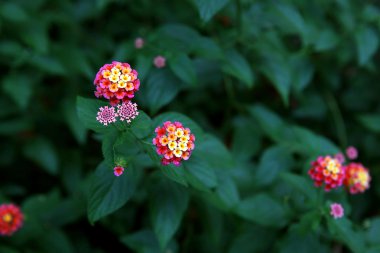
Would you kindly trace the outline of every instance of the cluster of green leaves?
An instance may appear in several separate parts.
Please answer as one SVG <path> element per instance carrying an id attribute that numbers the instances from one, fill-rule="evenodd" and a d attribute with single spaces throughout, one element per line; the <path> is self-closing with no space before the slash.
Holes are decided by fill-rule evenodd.
<path id="1" fill-rule="evenodd" d="M 24 227 L 11 238 L 0 238 L 0 252 L 9 253 L 63 252 L 109 252 L 130 250 L 137 253 L 168 252 L 282 252 L 337 252 L 372 253 L 380 251 L 378 209 L 375 203 L 380 194 L 378 149 L 380 128 L 379 75 L 377 70 L 380 23 L 380 5 L 374 1 L 356 2 L 352 0 L 285 0 L 277 1 L 255 0 L 195 0 L 177 1 L 87 0 L 79 1 L 16 0 L 0 2 L 0 64 L 2 68 L 0 102 L 1 169 L 0 202 L 19 202 L 26 217 Z M 119 122 L 106 127 L 96 121 L 97 109 L 107 103 L 91 96 L 94 90 L 92 82 L 99 67 L 113 60 L 128 62 L 138 71 L 141 84 L 135 98 L 141 113 L 130 125 Z M 359 148 L 360 161 L 371 170 L 371 190 L 359 196 L 350 196 L 342 189 L 324 193 L 315 188 L 306 173 L 310 162 L 318 156 L 342 152 L 349 144 Z M 161 165 L 152 142 L 155 127 L 168 120 L 180 121 L 196 135 L 195 149 L 190 159 L 178 167 Z M 346 217 L 335 221 L 329 214 L 329 205 L 333 202 L 343 203 Z M 156 69 L 151 62 L 159 54 L 167 59 L 165 68 Z M 127 166 L 121 177 L 113 176 L 112 167 L 121 162 Z M 139 50 L 133 46 L 136 37 L 144 38 L 145 46 Z"/>

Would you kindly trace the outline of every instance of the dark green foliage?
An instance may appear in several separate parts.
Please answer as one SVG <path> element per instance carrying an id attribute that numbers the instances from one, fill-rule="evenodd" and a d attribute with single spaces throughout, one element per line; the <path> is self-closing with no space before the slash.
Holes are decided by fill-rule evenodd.
<path id="1" fill-rule="evenodd" d="M 11 237 L 0 237 L 0 253 L 75 253 L 135 252 L 142 253 L 196 252 L 259 253 L 263 252 L 302 253 L 306 252 L 329 253 L 339 252 L 370 253 L 380 252 L 380 221 L 377 204 L 380 194 L 379 179 L 380 113 L 379 54 L 380 6 L 377 1 L 332 0 L 185 0 L 181 1 L 123 0 L 59 0 L 13 0 L 0 2 L 0 138 L 0 204 L 12 202 L 20 205 L 25 215 L 24 227 Z M 127 62 L 138 71 L 141 85 L 133 101 L 138 104 L 139 114 L 130 124 L 121 121 L 105 127 L 95 119 L 99 107 L 109 105 L 106 99 L 95 99 L 93 80 L 100 67 L 115 60 Z M 307 173 L 311 161 L 322 155 L 336 155 L 350 145 L 358 147 L 360 162 L 370 169 L 372 179 L 370 190 L 358 196 L 351 196 L 343 188 L 326 193 L 314 187 Z M 152 142 L 155 128 L 167 121 L 180 121 L 196 135 L 195 149 L 190 158 L 179 166 L 163 166 Z M 332 219 L 328 204 L 340 202 L 345 207 L 345 218 Z M 166 67 L 157 69 L 152 60 L 159 55 L 166 57 Z M 124 175 L 114 177 L 113 169 L 117 164 L 125 167 Z M 135 48 L 134 41 L 138 36 L 146 41 L 141 49 Z"/>

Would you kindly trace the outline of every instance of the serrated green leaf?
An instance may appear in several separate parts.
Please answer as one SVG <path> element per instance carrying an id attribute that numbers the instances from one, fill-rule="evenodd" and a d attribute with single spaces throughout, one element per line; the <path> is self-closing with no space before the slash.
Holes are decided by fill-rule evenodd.
<path id="1" fill-rule="evenodd" d="M 111 123 L 107 126 L 105 126 L 96 120 L 97 114 L 98 111 L 100 107 L 108 105 L 109 106 L 107 103 L 99 100 L 80 97 L 78 95 L 77 100 L 77 110 L 78 116 L 79 118 L 86 127 L 94 131 L 103 133 L 115 130 L 115 125 L 114 127 Z"/>
<path id="2" fill-rule="evenodd" d="M 161 160 L 160 156 L 156 153 L 155 147 L 151 144 L 144 143 L 143 148 L 144 146 L 144 149 L 152 160 L 155 165 L 160 168 L 160 170 L 165 176 L 174 181 L 184 186 L 188 186 L 187 180 L 186 180 L 184 168 L 183 164 L 182 164 L 178 167 L 172 164 L 166 166 L 161 164 Z"/>
<path id="3" fill-rule="evenodd" d="M 154 231 L 158 239 L 160 245 L 162 249 L 164 249 L 177 230 L 180 224 L 181 220 L 188 205 L 189 197 L 188 193 L 185 188 L 177 184 L 172 183 L 167 181 L 162 180 L 153 187 L 153 192 L 150 207 L 151 218 Z"/>
<path id="4" fill-rule="evenodd" d="M 126 167 L 124 172 L 121 176 L 117 177 L 113 174 L 112 168 L 106 166 L 105 163 L 101 163 L 98 167 L 93 177 L 88 195 L 88 218 L 91 223 L 94 223 L 103 217 L 112 213 L 122 207 L 133 195 L 139 180 L 139 172 L 131 164 Z"/>
<path id="5" fill-rule="evenodd" d="M 206 191 L 210 188 L 217 187 L 217 178 L 215 170 L 205 158 L 204 156 L 198 154 L 198 152 L 194 151 L 191 156 L 189 160 L 184 163 L 185 171 L 185 176 L 190 185 L 200 190 Z"/>
<path id="6" fill-rule="evenodd" d="M 181 89 L 181 81 L 168 70 L 166 69 L 156 69 L 151 72 L 143 88 L 139 93 L 140 102 L 147 106 L 152 114 L 153 114 L 160 110 L 164 106 L 172 101 L 176 96 Z"/>
<path id="7" fill-rule="evenodd" d="M 153 130 L 152 122 L 151 118 L 144 112 L 140 110 L 139 111 L 139 115 L 134 119 L 132 121 L 130 125 L 131 131 L 139 138 L 143 138 L 147 136 L 152 133 L 154 129 Z"/>

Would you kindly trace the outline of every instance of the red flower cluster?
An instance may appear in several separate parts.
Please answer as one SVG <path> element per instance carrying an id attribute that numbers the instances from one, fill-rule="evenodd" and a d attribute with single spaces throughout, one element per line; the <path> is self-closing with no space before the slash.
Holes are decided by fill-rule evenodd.
<path id="1" fill-rule="evenodd" d="M 3 204 L 1 205 L 0 206 L 0 235 L 5 236 L 10 236 L 15 232 L 22 226 L 24 217 L 21 211 L 16 205 L 12 204 Z"/>
<path id="2" fill-rule="evenodd" d="M 312 162 L 312 166 L 308 172 L 317 187 L 324 185 L 325 190 L 328 191 L 334 188 L 336 188 L 342 185 L 345 176 L 345 172 L 344 167 L 340 164 L 338 160 L 330 157 L 329 155 L 324 157 L 320 157 L 315 161 Z"/>
<path id="3" fill-rule="evenodd" d="M 158 126 L 155 130 L 157 136 L 153 139 L 153 143 L 156 147 L 156 150 L 159 155 L 163 156 L 161 161 L 163 165 L 167 165 L 171 163 L 179 167 L 181 160 L 188 160 L 194 148 L 195 136 L 191 132 L 189 128 L 184 128 L 181 122 L 174 122 L 166 121 L 163 125 L 163 127 Z"/>
<path id="4" fill-rule="evenodd" d="M 110 100 L 111 105 L 115 105 L 122 101 L 126 102 L 131 100 L 134 96 L 134 93 L 139 90 L 140 82 L 138 78 L 137 79 L 138 74 L 136 70 L 132 69 L 128 63 L 124 63 L 113 61 L 112 64 L 106 64 L 102 67 L 100 69 L 96 75 L 94 82 L 96 87 L 95 96 L 98 97 L 103 97 Z"/>
<path id="5" fill-rule="evenodd" d="M 344 185 L 347 187 L 351 194 L 354 194 L 361 193 L 368 189 L 370 185 L 369 185 L 371 178 L 369 174 L 368 169 L 363 166 L 362 164 L 358 163 L 351 163 L 346 166 L 345 167 L 346 175 L 344 181 Z"/>

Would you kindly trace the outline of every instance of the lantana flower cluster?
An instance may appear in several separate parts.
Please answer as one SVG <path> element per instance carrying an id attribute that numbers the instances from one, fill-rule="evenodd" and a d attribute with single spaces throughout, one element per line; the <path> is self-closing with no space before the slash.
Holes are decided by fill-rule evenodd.
<path id="1" fill-rule="evenodd" d="M 131 68 L 129 64 L 113 61 L 112 64 L 106 64 L 97 72 L 94 82 L 96 87 L 95 96 L 99 98 L 102 97 L 110 101 L 110 106 L 103 106 L 98 109 L 96 120 L 100 123 L 106 126 L 115 122 L 118 120 L 130 123 L 139 113 L 137 109 L 137 104 L 131 102 L 135 92 L 139 90 L 140 84 L 137 71 Z M 185 128 L 180 122 L 174 122 L 166 121 L 162 127 L 157 127 L 156 132 L 157 136 L 153 139 L 153 143 L 156 147 L 157 153 L 162 156 L 162 164 L 165 165 L 173 164 L 179 166 L 182 160 L 188 160 L 194 148 L 195 137 L 191 132 L 189 128 Z M 125 169 L 121 163 L 116 163 L 113 170 L 114 175 L 118 177 L 122 175 Z M 165 58 L 161 56 L 157 56 L 154 60 L 154 64 L 157 68 L 161 68 L 165 66 Z M 136 38 L 135 45 L 136 48 L 143 48 L 144 42 L 143 38 Z"/>
<path id="2" fill-rule="evenodd" d="M 111 102 L 109 103 L 114 106 L 121 102 L 125 102 L 129 101 L 134 97 L 134 93 L 139 90 L 140 82 L 138 78 L 137 79 L 138 74 L 136 70 L 132 69 L 128 63 L 124 63 L 113 61 L 112 64 L 106 64 L 102 67 L 100 69 L 96 75 L 94 82 L 96 87 L 95 96 L 99 98 L 103 97 Z"/>
<path id="3" fill-rule="evenodd" d="M 0 207 L 0 235 L 3 236 L 10 236 L 15 232 L 21 228 L 23 224 L 24 217 L 19 207 L 13 204 L 1 204 Z"/>
<path id="4" fill-rule="evenodd" d="M 195 136 L 191 132 L 189 128 L 185 128 L 180 122 L 165 121 L 162 127 L 158 126 L 155 130 L 157 136 L 153 139 L 153 143 L 156 147 L 156 152 L 163 157 L 161 161 L 163 165 L 173 164 L 179 166 L 182 160 L 188 160 L 190 157 L 195 145 L 194 146 Z"/>
<path id="5" fill-rule="evenodd" d="M 344 157 L 342 154 L 338 154 L 333 158 L 330 156 L 319 157 L 311 163 L 311 167 L 308 173 L 314 181 L 315 186 L 319 187 L 324 185 L 324 189 L 327 191 L 344 185 L 347 190 L 352 194 L 362 193 L 370 187 L 370 182 L 371 178 L 368 169 L 364 167 L 361 163 L 356 163 L 352 162 L 345 165 L 344 162 Z M 347 157 L 350 159 L 356 159 L 358 154 L 357 150 L 353 147 L 349 147 L 347 150 Z"/>

